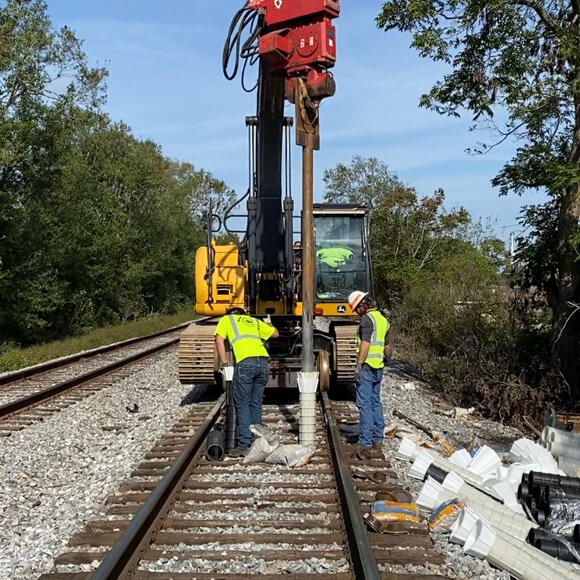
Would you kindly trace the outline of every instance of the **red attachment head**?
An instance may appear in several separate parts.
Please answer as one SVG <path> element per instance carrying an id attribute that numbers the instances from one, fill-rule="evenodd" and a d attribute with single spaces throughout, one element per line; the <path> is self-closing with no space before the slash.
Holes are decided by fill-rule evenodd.
<path id="1" fill-rule="evenodd" d="M 276 70 L 284 73 L 287 78 L 300 77 L 305 80 L 310 97 L 319 100 L 334 93 L 334 84 L 326 70 L 334 66 L 336 59 L 336 47 L 335 30 L 331 19 L 338 17 L 340 10 L 339 2 L 335 0 L 273 0 L 248 0 L 248 7 L 263 10 L 265 27 L 264 34 L 260 37 L 259 46 L 260 55 Z M 328 89 L 332 83 L 332 90 Z"/>
<path id="2" fill-rule="evenodd" d="M 285 25 L 294 20 L 316 18 L 325 15 L 330 18 L 334 18 L 338 17 L 340 10 L 339 0 L 249 0 L 248 7 L 256 9 L 263 9 L 267 26 L 274 26 Z"/>

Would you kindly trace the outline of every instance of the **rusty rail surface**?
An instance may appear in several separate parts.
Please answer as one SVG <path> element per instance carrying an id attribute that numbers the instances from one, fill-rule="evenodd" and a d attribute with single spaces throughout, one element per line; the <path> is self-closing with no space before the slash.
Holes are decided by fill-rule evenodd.
<path id="1" fill-rule="evenodd" d="M 177 344 L 183 327 L 179 326 L 166 331 L 108 346 L 98 352 L 93 351 L 88 358 L 76 355 L 64 363 L 57 361 L 46 366 L 51 369 L 42 371 L 37 367 L 29 371 L 25 369 L 19 375 L 24 377 L 6 384 L 0 392 L 0 436 L 6 436 L 27 426 L 103 388 L 115 380 L 115 374 L 130 366 L 173 347 Z M 145 345 L 149 342 L 153 342 L 152 346 L 140 349 L 140 345 Z M 108 381 L 96 382 L 102 377 L 107 377 Z M 83 391 L 74 391 L 78 387 L 82 387 Z M 68 400 L 62 399 L 65 394 Z M 127 349 L 129 354 L 124 354 Z"/>
<path id="2" fill-rule="evenodd" d="M 85 360 L 118 350 L 127 346 L 151 339 L 169 334 L 176 331 L 185 329 L 191 322 L 188 322 L 150 335 L 128 339 L 124 341 L 100 347 L 71 355 L 58 359 L 49 361 L 0 375 L 0 386 L 8 385 L 14 382 L 33 377 L 53 370 L 62 368 L 79 361 Z"/>

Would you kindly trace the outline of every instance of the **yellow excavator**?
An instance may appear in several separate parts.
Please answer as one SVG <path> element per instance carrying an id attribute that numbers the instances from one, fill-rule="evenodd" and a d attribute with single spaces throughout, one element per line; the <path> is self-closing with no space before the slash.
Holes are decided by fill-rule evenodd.
<path id="1" fill-rule="evenodd" d="M 178 355 L 178 372 L 181 383 L 212 384 L 219 381 L 218 363 L 214 345 L 214 332 L 219 318 L 235 307 L 243 307 L 250 315 L 271 320 L 281 337 L 268 343 L 270 358 L 270 386 L 295 387 L 300 370 L 318 370 L 321 390 L 328 390 L 331 385 L 353 384 L 356 359 L 356 319 L 346 300 L 353 290 L 372 291 L 373 282 L 368 235 L 368 212 L 364 206 L 345 204 L 312 204 L 312 151 L 319 148 L 319 106 L 322 99 L 335 93 L 334 80 L 328 70 L 334 65 L 336 54 L 335 32 L 331 21 L 338 16 L 339 4 L 333 0 L 310 0 L 306 2 L 283 2 L 279 0 L 249 0 L 232 21 L 224 52 L 224 71 L 228 79 L 235 77 L 241 59 L 247 64 L 259 60 L 257 115 L 247 118 L 249 150 L 249 188 L 245 195 L 221 216 L 215 216 L 209 207 L 206 227 L 208 243 L 197 250 L 195 266 L 195 312 L 204 317 L 190 325 L 181 336 Z M 291 148 L 290 135 L 295 120 L 284 116 L 285 99 L 296 105 L 296 141 L 303 149 L 302 213 L 295 217 L 290 176 Z M 236 242 L 218 245 L 213 236 L 216 223 L 230 233 Z M 235 230 L 228 224 L 245 218 L 245 229 Z M 240 215 L 233 212 L 245 200 L 247 213 Z M 300 222 L 300 231 L 295 231 L 295 220 Z M 248 39 L 241 42 L 245 31 Z"/>

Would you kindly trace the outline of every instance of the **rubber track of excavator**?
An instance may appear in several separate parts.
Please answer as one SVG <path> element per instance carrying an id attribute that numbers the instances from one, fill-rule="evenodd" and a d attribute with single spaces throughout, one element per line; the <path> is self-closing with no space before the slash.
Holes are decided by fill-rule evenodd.
<path id="1" fill-rule="evenodd" d="M 335 362 L 336 366 L 336 382 L 339 384 L 352 385 L 354 382 L 354 371 L 357 359 L 357 340 L 358 324 L 334 324 L 333 328 L 336 339 L 336 358 Z"/>
<path id="2" fill-rule="evenodd" d="M 181 335 L 178 352 L 178 375 L 180 382 L 188 384 L 214 384 L 215 380 L 214 373 L 216 368 L 214 336 L 216 324 L 200 323 L 193 323 L 187 327 Z"/>

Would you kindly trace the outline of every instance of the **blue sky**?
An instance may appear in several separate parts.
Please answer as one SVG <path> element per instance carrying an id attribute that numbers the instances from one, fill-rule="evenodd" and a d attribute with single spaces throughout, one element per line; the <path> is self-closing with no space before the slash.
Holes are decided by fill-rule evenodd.
<path id="1" fill-rule="evenodd" d="M 242 0 L 110 0 L 46 0 L 55 26 L 70 25 L 84 41 L 84 47 L 91 63 L 105 64 L 109 70 L 107 110 L 113 119 L 127 122 L 138 137 L 153 139 L 161 145 L 165 154 L 210 171 L 240 193 L 247 188 L 247 140 L 244 117 L 255 112 L 255 94 L 244 94 L 238 80 L 226 81 L 221 72 L 222 46 L 232 17 L 242 4 Z M 497 220 L 496 233 L 507 239 L 522 205 L 544 200 L 541 194 L 501 197 L 489 182 L 514 150 L 509 143 L 484 156 L 469 156 L 464 151 L 486 135 L 469 133 L 470 119 L 448 119 L 418 107 L 419 99 L 444 72 L 442 66 L 420 58 L 409 47 L 409 37 L 396 32 L 385 33 L 376 29 L 374 20 L 383 3 L 369 0 L 343 0 L 340 19 L 336 20 L 338 61 L 334 71 L 338 94 L 323 103 L 321 117 L 322 147 L 315 155 L 315 199 L 321 201 L 324 191 L 322 172 L 340 162 L 348 164 L 354 154 L 382 159 L 405 181 L 426 196 L 441 186 L 446 192 L 446 208 L 464 206 L 474 217 Z M 299 150 L 294 148 L 294 198 L 300 198 Z"/>

